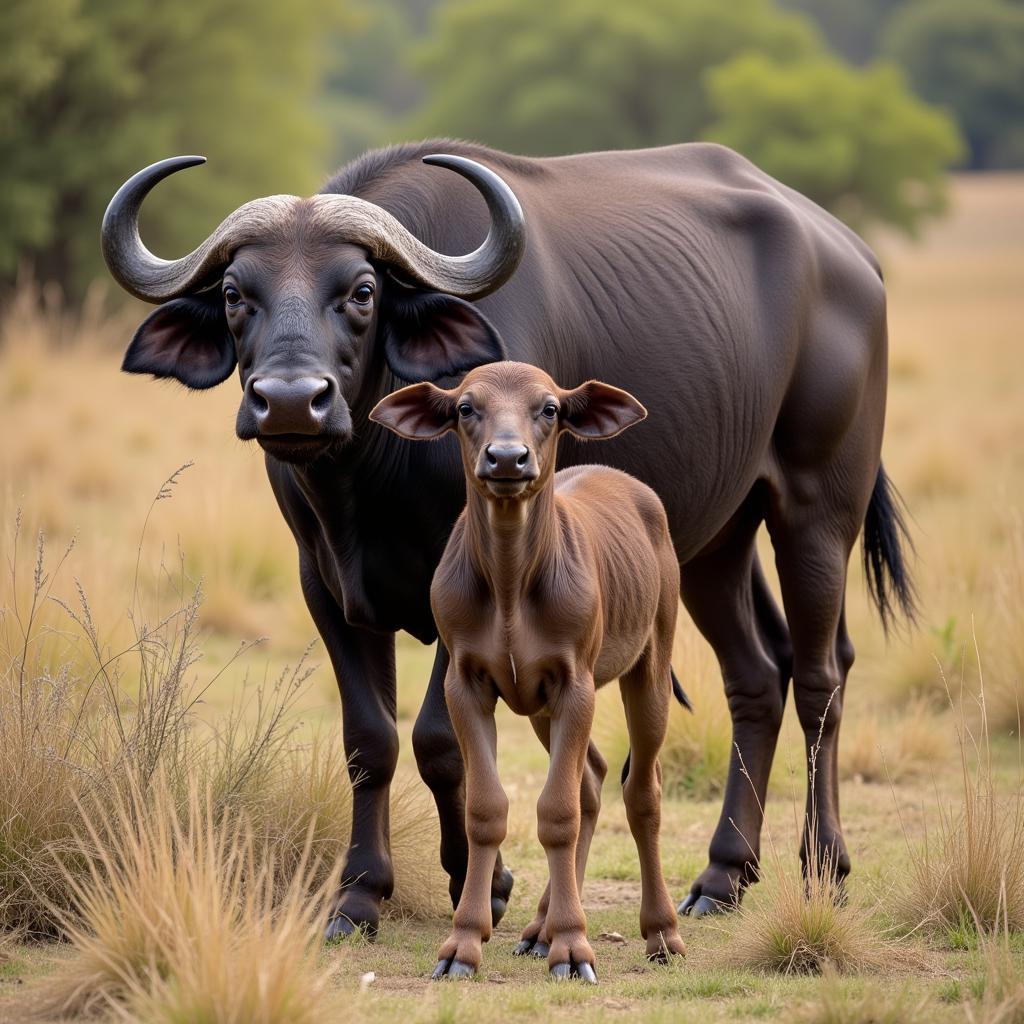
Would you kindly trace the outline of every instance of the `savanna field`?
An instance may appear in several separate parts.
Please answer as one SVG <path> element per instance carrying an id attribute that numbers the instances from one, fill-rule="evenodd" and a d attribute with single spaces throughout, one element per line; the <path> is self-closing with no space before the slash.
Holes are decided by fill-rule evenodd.
<path id="1" fill-rule="evenodd" d="M 601 692 L 595 738 L 611 766 L 583 893 L 600 985 L 550 984 L 543 963 L 509 955 L 547 879 L 533 811 L 547 761 L 527 722 L 498 708 L 499 768 L 512 805 L 504 857 L 517 879 L 508 912 L 491 939 L 475 982 L 434 984 L 427 980 L 451 919 L 432 803 L 415 770 L 410 738 L 433 652 L 400 637 L 398 711 L 402 750 L 391 810 L 397 889 L 378 941 L 319 947 L 325 903 L 347 840 L 349 804 L 336 684 L 299 592 L 295 548 L 265 481 L 261 452 L 234 439 L 238 391 L 233 380 L 204 395 L 118 373 L 121 353 L 144 310 L 111 313 L 96 293 L 72 322 L 58 296 L 26 285 L 0 316 L 0 979 L 0 1021 L 99 1018 L 154 1021 L 515 1021 L 558 1016 L 567 1020 L 884 1022 L 1024 1022 L 1024 797 L 1018 704 L 1024 689 L 1024 178 L 989 174 L 955 180 L 949 218 L 930 227 L 918 244 L 876 237 L 890 293 L 890 390 L 884 461 L 908 506 L 921 608 L 919 629 L 885 639 L 855 561 L 848 586 L 848 622 L 859 654 L 848 684 L 840 752 L 842 813 L 854 869 L 842 902 L 823 879 L 801 882 L 797 855 L 807 767 L 796 715 L 789 706 L 769 792 L 761 876 L 737 915 L 679 922 L 688 956 L 667 968 L 646 964 L 638 928 L 639 870 L 617 783 L 627 743 L 617 691 Z M 667 881 L 677 903 L 705 863 L 730 751 L 729 719 L 716 663 L 683 615 L 674 664 L 697 714 L 673 707 L 664 763 L 663 851 Z"/>

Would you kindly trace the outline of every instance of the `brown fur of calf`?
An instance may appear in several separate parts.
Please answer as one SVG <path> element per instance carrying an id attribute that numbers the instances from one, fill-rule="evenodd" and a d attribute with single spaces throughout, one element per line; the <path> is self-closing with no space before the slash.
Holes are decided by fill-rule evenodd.
<path id="1" fill-rule="evenodd" d="M 594 380 L 564 391 L 542 370 L 523 363 L 503 362 L 479 367 L 450 391 L 423 382 L 391 394 L 377 405 L 370 417 L 405 437 L 426 440 L 457 432 L 467 481 L 467 501 L 434 577 L 430 598 L 439 633 L 452 658 L 444 692 L 466 765 L 469 870 L 450 936 L 441 946 L 435 977 L 468 974 L 478 968 L 491 928 L 490 887 L 498 849 L 506 834 L 508 802 L 497 774 L 494 711 L 499 696 L 518 714 L 526 715 L 550 753 L 550 771 L 538 804 L 538 834 L 547 854 L 550 880 L 533 922 L 524 930 L 517 952 L 547 953 L 551 974 L 596 980 L 580 893 L 606 765 L 590 739 L 596 688 L 618 678 L 630 736 L 631 765 L 623 790 L 628 819 L 640 856 L 642 884 L 640 923 L 649 956 L 663 960 L 685 951 L 659 862 L 660 752 L 672 690 L 670 661 L 678 605 L 679 571 L 663 506 L 651 488 L 623 472 L 596 464 L 555 471 L 558 436 L 567 431 L 583 439 L 610 438 L 647 416 L 643 406 L 627 393 Z"/>

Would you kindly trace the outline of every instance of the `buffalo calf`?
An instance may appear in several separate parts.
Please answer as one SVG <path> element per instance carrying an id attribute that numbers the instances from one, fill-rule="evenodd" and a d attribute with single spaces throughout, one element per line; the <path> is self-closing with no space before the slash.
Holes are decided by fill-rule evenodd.
<path id="1" fill-rule="evenodd" d="M 640 924 L 649 957 L 665 962 L 685 949 L 662 873 L 659 850 L 660 778 L 658 755 L 665 734 L 672 684 L 670 661 L 679 595 L 679 570 L 663 507 L 653 490 L 631 476 L 606 466 L 585 465 L 554 472 L 558 436 L 566 431 L 582 439 L 612 438 L 647 415 L 642 405 L 626 392 L 594 380 L 564 391 L 544 371 L 524 363 L 504 362 L 477 367 L 450 391 L 425 382 L 401 389 L 379 402 L 369 417 L 408 439 L 426 440 L 457 432 L 467 485 L 467 504 L 454 528 L 432 583 L 431 602 L 439 633 L 451 657 L 444 692 L 466 766 L 466 822 L 469 844 L 468 872 L 450 935 L 441 946 L 434 977 L 470 975 L 477 969 L 492 928 L 491 887 L 498 849 L 506 834 L 508 802 L 497 773 L 494 710 L 500 696 L 516 714 L 526 715 L 550 754 L 549 774 L 538 803 L 538 833 L 547 855 L 550 879 L 534 921 L 526 928 L 515 952 L 546 956 L 552 976 L 597 981 L 580 894 L 606 766 L 590 738 L 597 687 L 619 678 L 632 754 L 623 792 L 628 819 L 639 853 L 642 881 Z"/>

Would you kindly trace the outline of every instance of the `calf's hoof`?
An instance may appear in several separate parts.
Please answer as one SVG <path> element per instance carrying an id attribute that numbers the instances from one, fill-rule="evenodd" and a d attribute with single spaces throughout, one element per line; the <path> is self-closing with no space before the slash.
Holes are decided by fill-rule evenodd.
<path id="1" fill-rule="evenodd" d="M 475 973 L 475 968 L 455 958 L 448 958 L 439 960 L 431 976 L 431 980 L 439 980 L 465 978 L 471 978 Z"/>
<path id="2" fill-rule="evenodd" d="M 594 967 L 587 962 L 577 963 L 571 959 L 568 963 L 557 964 L 550 968 L 549 975 L 556 981 L 567 981 L 571 979 L 577 979 L 588 984 L 597 984 L 597 977 Z"/>
<path id="3" fill-rule="evenodd" d="M 664 965 L 670 964 L 673 956 L 685 957 L 687 946 L 675 928 L 670 930 L 659 931 L 656 937 L 649 938 L 646 956 L 649 962 Z"/>
<path id="4" fill-rule="evenodd" d="M 524 956 L 529 955 L 539 959 L 545 959 L 549 956 L 550 948 L 548 944 L 534 939 L 523 939 L 512 949 L 512 955 L 517 956 Z"/>

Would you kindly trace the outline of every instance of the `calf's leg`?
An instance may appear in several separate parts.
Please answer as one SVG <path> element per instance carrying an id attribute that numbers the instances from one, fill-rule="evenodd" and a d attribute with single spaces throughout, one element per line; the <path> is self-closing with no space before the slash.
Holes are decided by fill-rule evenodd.
<path id="1" fill-rule="evenodd" d="M 588 676 L 570 681 L 552 702 L 549 773 L 537 805 L 538 836 L 547 856 L 549 872 L 549 897 L 544 930 L 550 944 L 548 959 L 550 973 L 558 980 L 576 977 L 596 984 L 593 951 L 586 937 L 586 920 L 580 899 L 576 868 L 581 822 L 580 797 L 594 712 L 595 695 L 593 678 Z"/>
<path id="2" fill-rule="evenodd" d="M 607 770 L 607 764 L 591 739 L 588 745 L 586 762 L 580 792 L 581 823 L 575 861 L 578 888 L 581 898 L 588 856 L 601 805 L 601 790 Z M 522 932 L 520 941 L 513 950 L 513 955 L 519 956 L 529 954 L 539 958 L 548 957 L 550 938 L 545 926 L 550 898 L 550 880 L 539 901 L 536 916 Z M 550 752 L 550 718 L 537 716 L 531 719 L 531 724 L 546 749 Z"/>
<path id="3" fill-rule="evenodd" d="M 444 687 L 450 659 L 444 645 L 438 641 L 433 667 L 425 698 L 413 730 L 412 741 L 420 775 L 432 793 L 438 810 L 441 837 L 440 856 L 442 867 L 449 876 L 449 889 L 453 907 L 458 906 L 465 881 L 468 861 L 468 847 L 465 822 L 465 790 L 463 761 L 445 698 Z M 504 914 L 513 885 L 513 875 L 503 866 L 500 850 L 496 858 L 490 898 L 493 925 L 497 925 Z"/>
<path id="4" fill-rule="evenodd" d="M 445 689 L 451 717 L 466 768 L 466 832 L 468 839 L 468 864 L 465 882 L 453 919 L 453 931 L 440 947 L 433 978 L 470 976 L 480 967 L 483 943 L 490 938 L 492 926 L 490 898 L 491 884 L 500 845 L 507 832 L 508 799 L 497 775 L 496 734 L 494 718 L 495 696 L 485 697 L 475 688 L 456 678 L 449 668 Z"/>
<path id="5" fill-rule="evenodd" d="M 685 955 L 685 944 L 678 933 L 676 913 L 664 881 L 660 853 L 661 797 L 661 772 L 658 755 L 665 736 L 671 692 L 669 659 L 649 653 L 619 682 L 630 741 L 630 766 L 623 788 L 623 794 L 627 817 L 639 854 L 642 890 L 640 914 L 641 935 L 647 940 L 647 957 L 668 963 L 670 955 Z"/>

